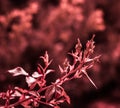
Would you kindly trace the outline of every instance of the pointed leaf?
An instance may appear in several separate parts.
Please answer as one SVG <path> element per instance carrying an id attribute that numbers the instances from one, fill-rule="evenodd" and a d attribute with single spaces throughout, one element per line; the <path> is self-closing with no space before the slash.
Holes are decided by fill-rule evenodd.
<path id="1" fill-rule="evenodd" d="M 69 105 L 70 103 L 70 98 L 67 94 L 63 88 L 62 94 L 67 102 Z"/>
<path id="2" fill-rule="evenodd" d="M 22 94 L 18 91 L 17 90 L 14 92 L 15 93 L 10 96 L 14 97 L 20 97 Z"/>
<path id="3" fill-rule="evenodd" d="M 35 72 L 31 75 L 33 76 L 31 77 L 38 78 L 44 75 L 37 73 L 39 72 Z"/>
<path id="4" fill-rule="evenodd" d="M 21 105 L 25 108 L 33 108 L 30 106 L 31 100 L 30 99 L 26 101 L 21 103 Z"/>
<path id="5" fill-rule="evenodd" d="M 64 72 L 63 68 L 59 65 L 59 69 L 62 74 Z"/>
<path id="6" fill-rule="evenodd" d="M 75 47 L 75 49 L 76 51 L 75 50 L 76 55 L 80 53 L 82 46 L 80 40 L 78 38 L 78 41 Z"/>
<path id="7" fill-rule="evenodd" d="M 30 84 L 32 84 L 37 81 L 36 80 L 36 79 L 30 76 L 27 76 L 26 79 L 26 81 L 29 87 L 32 85 Z"/>
<path id="8" fill-rule="evenodd" d="M 42 66 L 39 64 L 38 65 L 37 69 L 39 73 L 39 74 L 43 74 L 43 70 L 44 70 Z"/>
<path id="9" fill-rule="evenodd" d="M 38 92 L 34 91 L 29 91 L 29 95 L 30 93 L 31 95 L 36 97 L 40 97 L 40 94 Z"/>
<path id="10" fill-rule="evenodd" d="M 53 86 L 49 87 L 46 91 L 45 94 L 46 102 L 48 102 L 52 100 L 54 96 L 56 88 L 54 84 Z"/>
<path id="11" fill-rule="evenodd" d="M 48 65 L 49 60 L 49 56 L 47 52 L 47 50 L 44 55 L 44 56 L 39 57 L 43 59 L 46 66 Z"/>
<path id="12" fill-rule="evenodd" d="M 52 72 L 54 72 L 54 70 L 50 69 L 48 69 L 45 74 L 47 75 L 48 74 Z"/>
<path id="13" fill-rule="evenodd" d="M 11 70 L 8 70 L 9 73 L 13 74 L 13 76 L 17 76 L 22 75 L 28 76 L 28 74 L 23 68 L 19 67 L 15 68 Z"/>

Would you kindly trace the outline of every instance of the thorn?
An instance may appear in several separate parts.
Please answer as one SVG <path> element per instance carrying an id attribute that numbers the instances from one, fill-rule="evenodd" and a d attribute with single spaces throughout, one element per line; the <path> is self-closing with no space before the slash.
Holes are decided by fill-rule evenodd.
<path id="1" fill-rule="evenodd" d="M 92 80 L 88 75 L 87 72 L 83 72 L 86 76 L 88 79 L 96 89 L 98 89 L 94 82 Z"/>

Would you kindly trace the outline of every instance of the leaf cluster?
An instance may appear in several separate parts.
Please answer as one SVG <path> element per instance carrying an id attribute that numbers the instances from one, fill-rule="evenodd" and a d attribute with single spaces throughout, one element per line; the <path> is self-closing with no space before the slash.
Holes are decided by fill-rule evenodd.
<path id="1" fill-rule="evenodd" d="M 30 76 L 23 68 L 19 67 L 16 68 L 8 71 L 10 73 L 14 76 L 24 75 L 26 80 L 26 82 L 28 85 L 28 89 L 24 89 L 19 87 L 10 88 L 5 92 L 0 93 L 0 98 L 3 100 L 5 100 L 4 106 L 1 106 L 0 108 L 14 108 L 19 105 L 21 105 L 26 108 L 30 108 L 37 107 L 41 104 L 44 104 L 50 106 L 54 108 L 59 108 L 59 104 L 60 104 L 66 101 L 69 105 L 70 103 L 70 98 L 62 86 L 66 81 L 70 81 L 72 79 L 82 78 L 83 75 L 85 75 L 93 85 L 96 89 L 97 87 L 90 77 L 88 75 L 87 70 L 93 67 L 95 62 L 98 61 L 99 61 L 100 55 L 95 57 L 91 58 L 92 53 L 93 54 L 95 46 L 94 43 L 94 35 L 91 40 L 90 40 L 86 43 L 86 47 L 83 51 L 82 48 L 82 46 L 80 41 L 78 38 L 78 41 L 75 47 L 75 51 L 73 51 L 70 53 L 68 54 L 71 55 L 73 58 L 73 63 L 70 63 L 68 59 L 65 59 L 65 60 L 62 66 L 59 65 L 59 69 L 61 74 L 61 77 L 57 79 L 56 80 L 55 82 L 51 82 L 50 86 L 45 83 L 47 82 L 46 79 L 47 75 L 52 72 L 56 72 L 52 69 L 49 69 L 49 65 L 52 63 L 52 59 L 51 61 L 47 52 L 47 50 L 44 55 L 39 58 L 42 59 L 44 63 L 44 66 L 38 64 L 37 71 L 33 72 L 32 76 L 31 74 Z M 13 103 L 11 103 L 11 100 L 17 99 L 18 100 Z M 38 89 L 36 90 L 35 86 L 38 86 Z"/>

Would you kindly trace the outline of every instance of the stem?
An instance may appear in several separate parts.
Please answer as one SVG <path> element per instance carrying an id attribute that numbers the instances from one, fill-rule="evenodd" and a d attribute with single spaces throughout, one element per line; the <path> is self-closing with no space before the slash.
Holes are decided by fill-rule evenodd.
<path id="1" fill-rule="evenodd" d="M 21 104 L 22 103 L 30 99 L 33 99 L 35 97 L 33 96 L 30 97 L 26 99 L 24 99 L 13 104 L 9 105 L 9 107 L 8 108 L 14 107 Z"/>
<path id="2" fill-rule="evenodd" d="M 77 71 L 77 70 L 81 69 L 84 63 L 84 59 L 83 61 L 81 61 L 80 65 L 76 68 L 73 70 L 72 70 L 67 74 L 60 79 L 63 81 L 64 84 L 64 79 L 66 78 Z"/>
<path id="3" fill-rule="evenodd" d="M 39 92 L 39 93 L 47 89 L 53 85 L 48 85 L 50 86 L 47 86 L 38 90 L 37 92 Z"/>
<path id="4" fill-rule="evenodd" d="M 5 108 L 7 108 L 8 105 L 9 107 L 9 97 L 6 101 L 5 106 Z"/>
<path id="5" fill-rule="evenodd" d="M 32 96 L 28 98 L 17 102 L 8 106 L 7 108 L 15 107 L 16 106 L 21 104 L 22 103 L 26 101 L 34 98 L 34 96 Z M 35 100 L 38 102 L 45 105 L 50 106 L 49 103 L 43 101 Z"/>
<path id="6" fill-rule="evenodd" d="M 43 101 L 35 100 L 38 102 L 45 105 L 50 106 L 52 106 L 48 103 Z"/>
<path id="7" fill-rule="evenodd" d="M 62 85 L 65 81 L 64 82 L 65 78 L 66 78 L 77 71 L 78 70 L 83 66 L 84 62 L 85 61 L 81 61 L 80 65 L 76 68 L 75 69 L 70 71 L 69 73 L 62 77 L 60 81 L 55 84 L 57 84 Z M 48 85 L 50 86 L 47 86 L 38 90 L 39 93 L 47 89 L 53 85 Z"/>

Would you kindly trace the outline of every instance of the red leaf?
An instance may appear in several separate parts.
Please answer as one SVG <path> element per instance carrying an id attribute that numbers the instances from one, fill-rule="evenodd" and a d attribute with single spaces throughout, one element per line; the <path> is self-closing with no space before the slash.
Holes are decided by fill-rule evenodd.
<path id="1" fill-rule="evenodd" d="M 49 74 L 50 73 L 55 71 L 53 69 L 49 69 L 47 70 L 46 71 L 45 75 Z"/>
<path id="2" fill-rule="evenodd" d="M 37 69 L 37 70 L 39 74 L 43 74 L 43 68 L 39 63 Z"/>
<path id="3" fill-rule="evenodd" d="M 78 55 L 81 51 L 82 46 L 80 40 L 78 38 L 78 43 L 76 44 L 75 48 L 76 52 L 75 50 L 75 55 Z"/>
<path id="4" fill-rule="evenodd" d="M 66 92 L 65 93 L 64 88 L 62 94 L 64 96 L 66 101 L 70 104 L 70 99 Z"/>
<path id="5" fill-rule="evenodd" d="M 62 74 L 64 71 L 64 70 L 59 64 L 59 69 Z"/>
<path id="6" fill-rule="evenodd" d="M 57 86 L 56 90 L 59 95 L 58 99 L 59 97 L 64 97 L 66 101 L 70 104 L 70 99 L 66 92 L 65 91 L 61 86 Z M 59 101 L 60 100 L 58 100 L 58 101 Z"/>
<path id="7" fill-rule="evenodd" d="M 46 91 L 45 94 L 46 102 L 48 102 L 52 100 L 54 96 L 56 88 L 54 84 L 53 86 L 49 87 Z"/>

